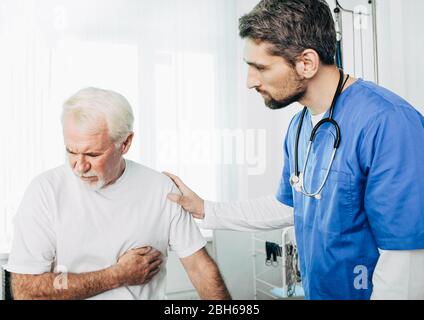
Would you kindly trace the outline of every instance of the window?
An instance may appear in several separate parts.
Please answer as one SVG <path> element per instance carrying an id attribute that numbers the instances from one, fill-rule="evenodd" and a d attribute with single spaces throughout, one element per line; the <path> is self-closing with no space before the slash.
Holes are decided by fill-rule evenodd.
<path id="1" fill-rule="evenodd" d="M 186 182 L 207 198 L 219 199 L 220 167 L 210 156 L 221 146 L 212 137 L 213 129 L 222 127 L 223 117 L 216 114 L 222 110 L 222 102 L 231 100 L 227 90 L 232 84 L 230 57 L 234 49 L 237 36 L 233 1 L 221 0 L 156 0 L 81 0 L 69 1 L 3 0 L 0 5 L 0 39 L 2 46 L 0 53 L 0 98 L 1 108 L 0 129 L 2 154 L 0 161 L 0 250 L 9 246 L 12 239 L 12 221 L 27 185 L 36 175 L 64 163 L 65 156 L 60 123 L 61 105 L 65 99 L 83 87 L 92 86 L 115 90 L 127 97 L 133 107 L 136 119 L 135 127 L 136 137 L 128 157 L 160 171 L 167 170 L 184 176 Z"/>

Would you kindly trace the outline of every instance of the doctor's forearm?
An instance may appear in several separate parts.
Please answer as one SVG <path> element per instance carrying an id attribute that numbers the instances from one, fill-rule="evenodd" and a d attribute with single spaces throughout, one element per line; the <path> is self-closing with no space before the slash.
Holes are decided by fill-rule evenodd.
<path id="1" fill-rule="evenodd" d="M 289 226 L 293 226 L 294 222 L 294 214 L 293 209 L 282 204 L 273 196 L 269 196 L 242 202 L 226 203 L 217 203 L 205 201 L 205 219 L 203 220 L 202 227 L 208 229 L 225 229 L 230 230 L 251 232 L 262 231 L 267 231 L 284 228 Z"/>

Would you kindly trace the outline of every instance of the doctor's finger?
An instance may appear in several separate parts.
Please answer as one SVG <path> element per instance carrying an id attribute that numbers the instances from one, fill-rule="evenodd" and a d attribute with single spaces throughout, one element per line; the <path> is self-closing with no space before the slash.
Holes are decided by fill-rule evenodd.
<path id="1" fill-rule="evenodd" d="M 168 194 L 167 198 L 172 201 L 176 203 L 181 205 L 182 199 L 183 197 L 179 195 L 175 194 Z"/>
<path id="2" fill-rule="evenodd" d="M 184 193 L 192 191 L 183 183 L 183 182 L 179 177 L 167 172 L 163 172 L 163 174 L 167 175 L 170 179 L 171 178 L 183 194 Z"/>

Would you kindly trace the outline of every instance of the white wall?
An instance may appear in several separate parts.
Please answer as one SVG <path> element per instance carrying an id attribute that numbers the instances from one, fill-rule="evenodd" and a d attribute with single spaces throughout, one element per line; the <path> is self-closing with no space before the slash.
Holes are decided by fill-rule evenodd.
<path id="1" fill-rule="evenodd" d="M 424 21 L 421 16 L 424 11 L 424 1 L 420 0 L 377 0 L 377 6 L 378 38 L 379 56 L 380 84 L 392 90 L 403 97 L 411 103 L 424 114 L 424 94 L 422 77 L 424 74 L 424 63 L 421 56 L 424 51 L 424 38 L 421 30 L 424 30 Z"/>
<path id="2" fill-rule="evenodd" d="M 236 59 L 237 71 L 236 79 L 237 83 L 237 97 L 238 115 L 235 121 L 239 128 L 253 130 L 266 130 L 266 165 L 264 174 L 249 177 L 247 167 L 239 167 L 237 194 L 231 194 L 224 200 L 233 201 L 249 199 L 269 195 L 276 193 L 283 162 L 282 153 L 282 143 L 291 118 L 299 108 L 295 106 L 290 107 L 285 110 L 275 111 L 268 110 L 265 106 L 262 98 L 254 91 L 249 91 L 246 87 L 246 74 L 247 68 L 243 60 L 244 41 L 239 40 L 237 44 L 237 55 Z M 252 234 L 227 231 L 216 231 L 215 236 L 218 263 L 227 285 L 234 299 L 254 299 L 253 280 Z M 237 0 L 237 18 L 248 12 L 259 2 L 257 0 Z M 270 234 L 270 238 L 276 237 Z"/>

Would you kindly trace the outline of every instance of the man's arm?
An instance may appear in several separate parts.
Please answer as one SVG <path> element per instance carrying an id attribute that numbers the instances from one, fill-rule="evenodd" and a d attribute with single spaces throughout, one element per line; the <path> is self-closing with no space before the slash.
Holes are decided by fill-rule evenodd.
<path id="1" fill-rule="evenodd" d="M 379 259 L 373 275 L 373 289 L 372 300 L 424 300 L 424 250 L 408 251 L 385 251 L 381 250 Z"/>
<path id="2" fill-rule="evenodd" d="M 218 267 L 204 248 L 203 248 L 192 255 L 181 259 L 181 261 L 190 279 L 197 291 L 201 299 L 206 300 L 230 300 L 231 297 L 220 274 Z"/>
<path id="3" fill-rule="evenodd" d="M 140 248 L 129 251 L 119 258 L 118 263 L 106 269 L 100 271 L 78 274 L 61 274 L 47 273 L 40 275 L 28 275 L 12 273 L 12 292 L 14 299 L 21 300 L 73 300 L 86 299 L 104 292 L 124 286 L 135 285 L 141 285 L 148 282 L 155 275 L 159 272 L 159 265 L 163 262 L 160 258 L 161 253 L 155 249 L 149 248 Z"/>
<path id="4" fill-rule="evenodd" d="M 86 299 L 109 290 L 117 288 L 121 286 L 111 267 L 110 268 L 101 271 L 79 274 L 60 274 L 48 273 L 41 275 L 12 274 L 12 288 L 13 298 L 17 300 L 73 300 Z"/>
<path id="5" fill-rule="evenodd" d="M 294 209 L 282 204 L 273 196 L 265 197 L 242 202 L 226 203 L 216 203 L 204 200 L 200 197 L 183 183 L 180 178 L 168 173 L 164 173 L 172 179 L 183 195 L 171 194 L 168 195 L 168 199 L 180 205 L 195 218 L 200 219 L 205 219 L 202 222 L 202 228 L 209 229 L 223 229 L 252 232 L 259 231 L 268 231 L 294 226 Z"/>

